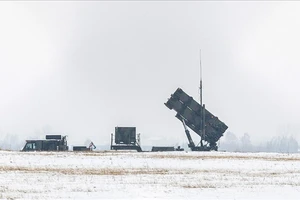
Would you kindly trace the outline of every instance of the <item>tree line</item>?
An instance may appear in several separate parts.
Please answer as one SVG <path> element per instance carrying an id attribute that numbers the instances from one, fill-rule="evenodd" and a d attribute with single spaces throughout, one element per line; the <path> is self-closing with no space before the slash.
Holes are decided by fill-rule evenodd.
<path id="1" fill-rule="evenodd" d="M 253 145 L 251 141 L 250 134 L 246 133 L 240 138 L 238 138 L 235 134 L 231 132 L 227 132 L 223 138 L 221 140 L 219 146 L 219 150 L 227 151 L 232 152 L 268 152 L 289 153 L 297 153 L 298 151 L 299 146 L 297 140 L 292 136 L 280 136 L 274 137 L 268 141 L 262 143 L 258 145 Z"/>

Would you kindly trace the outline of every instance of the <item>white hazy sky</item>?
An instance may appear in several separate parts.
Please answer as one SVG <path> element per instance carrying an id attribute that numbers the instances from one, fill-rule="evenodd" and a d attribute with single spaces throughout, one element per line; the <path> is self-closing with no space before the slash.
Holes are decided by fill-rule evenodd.
<path id="1" fill-rule="evenodd" d="M 167 2 L 103 2 L 99 1 L 83 2 L 77 1 L 58 2 L 0 2 L 0 135 L 15 134 L 21 138 L 44 137 L 45 132 L 68 134 L 70 144 L 83 144 L 87 138 L 98 144 L 110 143 L 110 133 L 114 131 L 114 126 L 136 126 L 142 137 L 142 144 L 153 145 L 171 145 L 187 141 L 182 125 L 175 117 L 175 112 L 170 110 L 163 104 L 179 86 L 190 95 L 199 101 L 199 49 L 202 48 L 203 84 L 203 96 L 206 108 L 228 125 L 228 130 L 241 137 L 246 132 L 257 142 L 279 135 L 294 135 L 299 141 L 300 97 L 299 91 L 300 59 L 299 55 L 300 39 L 300 2 Z"/>

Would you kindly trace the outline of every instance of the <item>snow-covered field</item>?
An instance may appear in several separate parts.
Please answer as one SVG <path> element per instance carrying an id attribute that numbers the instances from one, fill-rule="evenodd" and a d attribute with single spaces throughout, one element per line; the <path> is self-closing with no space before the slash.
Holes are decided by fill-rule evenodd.
<path id="1" fill-rule="evenodd" d="M 0 199 L 140 199 L 145 198 L 174 199 L 300 199 L 300 154 L 242 153 L 210 152 L 166 152 L 162 153 L 146 152 L 142 153 L 130 152 L 93 152 L 89 153 L 61 152 L 22 152 L 0 151 Z"/>

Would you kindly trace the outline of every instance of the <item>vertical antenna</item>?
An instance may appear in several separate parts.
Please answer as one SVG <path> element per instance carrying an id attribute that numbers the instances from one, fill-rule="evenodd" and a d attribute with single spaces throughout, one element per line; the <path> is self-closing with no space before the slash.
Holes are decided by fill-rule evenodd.
<path id="1" fill-rule="evenodd" d="M 200 51 L 200 88 L 199 86 L 200 92 L 200 105 L 202 106 L 203 105 L 202 102 L 202 72 L 201 57 L 201 48 Z"/>
<path id="2" fill-rule="evenodd" d="M 203 100 L 202 97 L 202 71 L 201 54 L 201 48 L 200 51 L 200 88 L 199 86 L 200 92 L 200 100 L 202 120 L 201 127 L 202 125 L 201 130 L 201 137 L 200 144 L 201 142 L 201 147 L 203 147 L 203 141 L 205 138 L 205 106 L 202 101 Z"/>

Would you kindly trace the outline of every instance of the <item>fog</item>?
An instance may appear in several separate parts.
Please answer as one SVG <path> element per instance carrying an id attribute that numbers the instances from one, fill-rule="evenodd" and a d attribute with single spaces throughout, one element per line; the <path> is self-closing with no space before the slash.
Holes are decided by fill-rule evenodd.
<path id="1" fill-rule="evenodd" d="M 276 137 L 292 137 L 299 141 L 300 126 L 298 120 L 300 118 L 299 69 L 300 23 L 300 2 L 156 2 L 110 2 L 94 1 L 56 2 L 0 2 L 0 142 L 8 144 L 12 138 L 20 143 L 29 138 L 43 139 L 46 134 L 59 134 L 68 135 L 69 144 L 81 145 L 90 140 L 99 145 L 110 144 L 110 135 L 116 126 L 135 126 L 141 135 L 142 145 L 172 145 L 187 141 L 182 124 L 174 117 L 175 113 L 163 105 L 178 86 L 199 101 L 199 54 L 200 48 L 202 53 L 203 81 L 203 100 L 207 109 L 229 126 L 228 131 L 241 138 L 246 132 L 251 138 L 253 144 L 258 144 Z M 199 139 L 192 133 L 195 140 Z"/>

